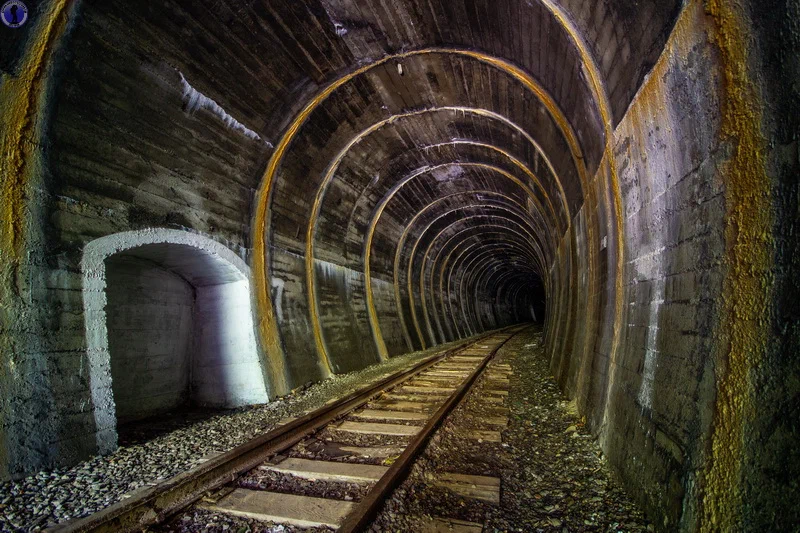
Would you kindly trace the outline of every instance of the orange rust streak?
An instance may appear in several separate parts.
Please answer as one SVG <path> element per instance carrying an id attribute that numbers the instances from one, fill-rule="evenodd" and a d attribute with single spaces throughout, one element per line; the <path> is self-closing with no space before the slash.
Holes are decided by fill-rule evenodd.
<path id="1" fill-rule="evenodd" d="M 720 314 L 723 326 L 719 333 L 716 371 L 718 387 L 709 455 L 703 475 L 704 492 L 700 531 L 733 531 L 741 529 L 742 489 L 742 464 L 744 459 L 746 426 L 755 416 L 753 375 L 764 362 L 770 328 L 770 304 L 774 281 L 772 274 L 774 243 L 772 235 L 773 219 L 771 200 L 771 185 L 765 157 L 766 141 L 762 132 L 762 99 L 748 71 L 749 59 L 748 44 L 744 36 L 751 34 L 739 5 L 728 1 L 709 0 L 704 7 L 716 24 L 714 39 L 720 52 L 725 95 L 722 106 L 721 136 L 734 147 L 731 159 L 721 168 L 726 186 L 725 262 L 727 270 L 723 283 L 723 304 Z"/>

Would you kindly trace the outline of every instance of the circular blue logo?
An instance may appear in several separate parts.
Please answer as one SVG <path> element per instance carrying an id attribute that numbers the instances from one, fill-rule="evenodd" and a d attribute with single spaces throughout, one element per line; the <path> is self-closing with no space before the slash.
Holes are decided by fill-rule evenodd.
<path id="1" fill-rule="evenodd" d="M 2 8 L 0 11 L 0 18 L 5 25 L 12 28 L 17 28 L 25 24 L 28 18 L 28 8 L 21 0 L 9 0 L 3 4 Z"/>

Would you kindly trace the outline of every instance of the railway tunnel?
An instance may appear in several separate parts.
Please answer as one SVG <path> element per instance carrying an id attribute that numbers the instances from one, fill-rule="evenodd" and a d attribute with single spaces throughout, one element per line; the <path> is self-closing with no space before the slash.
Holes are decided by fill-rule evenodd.
<path id="1" fill-rule="evenodd" d="M 27 531 L 59 520 L 53 502 L 15 506 L 13 499 L 31 479 L 106 464 L 125 449 L 124 424 L 165 419 L 177 410 L 254 412 L 249 405 L 280 410 L 287 398 L 468 339 L 525 323 L 541 333 L 542 342 L 519 345 L 519 353 L 535 352 L 615 478 L 658 531 L 788 531 L 800 524 L 798 338 L 798 123 L 800 115 L 798 4 L 782 0 L 594 0 L 308 0 L 149 2 L 34 0 L 15 3 L 15 24 L 3 6 L 0 104 L 2 152 L 0 450 L 2 529 Z M 69 512 L 74 519 L 120 499 L 121 493 Z M 52 509 L 36 521 L 32 508 Z"/>

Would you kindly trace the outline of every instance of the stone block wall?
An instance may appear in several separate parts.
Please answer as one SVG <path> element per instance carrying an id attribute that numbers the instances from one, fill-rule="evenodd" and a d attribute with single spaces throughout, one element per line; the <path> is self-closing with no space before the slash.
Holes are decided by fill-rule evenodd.
<path id="1" fill-rule="evenodd" d="M 595 201 L 589 195 L 550 269 L 546 342 L 554 375 L 595 432 L 610 463 L 660 530 L 717 531 L 789 530 L 796 519 L 796 487 L 774 462 L 778 456 L 794 472 L 798 425 L 777 421 L 797 399 L 797 365 L 785 351 L 798 320 L 794 313 L 779 315 L 769 300 L 779 296 L 772 282 L 796 267 L 796 260 L 787 259 L 785 243 L 787 191 L 796 191 L 796 152 L 796 142 L 781 136 L 781 128 L 798 121 L 770 114 L 796 104 L 797 89 L 784 88 L 783 102 L 773 102 L 779 73 L 767 70 L 789 52 L 775 49 L 781 41 L 790 49 L 797 49 L 797 33 L 755 34 L 747 54 L 731 32 L 741 35 L 777 22 L 772 11 L 754 4 L 734 9 L 696 2 L 686 5 L 661 56 L 615 128 L 613 142 L 614 164 L 621 191 L 621 212 L 614 212 L 607 158 L 592 181 Z M 614 216 L 622 218 L 624 259 L 621 271 L 615 270 L 614 232 L 586 241 L 585 221 L 593 216 L 602 228 L 614 228 Z M 619 330 L 614 332 L 614 290 L 621 279 L 624 302 Z M 749 234 L 755 212 L 773 220 L 755 235 Z M 780 248 L 783 252 L 761 264 L 753 255 Z M 777 2 L 771 8 L 797 20 L 798 13 Z M 766 340 L 768 323 L 784 325 Z M 598 268 L 587 271 L 585 265 L 594 256 Z M 759 308 L 757 322 L 747 316 Z M 794 281 L 783 286 L 796 292 Z M 774 420 L 768 431 L 764 420 Z"/>
<path id="2" fill-rule="evenodd" d="M 11 477 L 113 449 L 115 421 L 108 376 L 98 363 L 104 333 L 101 264 L 86 275 L 81 265 L 92 242 L 129 231 L 177 231 L 205 240 L 200 249 L 266 268 L 228 293 L 195 282 L 196 298 L 215 310 L 195 313 L 195 328 L 209 326 L 215 314 L 244 315 L 243 294 L 255 292 L 258 324 L 275 322 L 262 336 L 232 341 L 223 330 L 200 330 L 198 389 L 232 383 L 246 392 L 237 397 L 209 392 L 202 403 L 249 402 L 262 397 L 257 383 L 243 381 L 242 368 L 259 359 L 271 395 L 400 353 L 531 318 L 531 308 L 546 290 L 547 346 L 554 375 L 599 437 L 611 463 L 663 529 L 736 529 L 735 510 L 741 508 L 750 524 L 766 524 L 783 510 L 769 503 L 792 490 L 796 406 L 797 344 L 797 59 L 796 9 L 787 2 L 572 1 L 374 2 L 370 11 L 350 0 L 249 4 L 236 11 L 218 2 L 172 3 L 159 10 L 146 3 L 53 0 L 34 13 L 21 45 L 0 41 L 3 162 L 0 290 L 3 364 L 0 379 L 0 478 Z M 261 198 L 275 145 L 307 104 L 318 103 L 297 129 Z M 259 342 L 258 356 L 222 361 L 204 347 L 251 350 Z M 596 98 L 598 85 L 608 97 L 607 129 Z M 321 92 L 336 80 L 346 80 L 330 95 Z M 587 55 L 598 65 L 597 74 L 584 63 Z"/>

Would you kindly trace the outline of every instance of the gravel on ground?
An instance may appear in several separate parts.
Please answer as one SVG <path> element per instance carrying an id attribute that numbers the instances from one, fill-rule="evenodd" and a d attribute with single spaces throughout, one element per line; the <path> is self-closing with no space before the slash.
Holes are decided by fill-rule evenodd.
<path id="1" fill-rule="evenodd" d="M 167 524 L 148 531 L 154 533 L 324 533 L 328 533 L 336 530 L 327 527 L 309 528 L 303 528 L 277 524 L 251 519 L 239 517 L 195 507 L 186 512 Z"/>
<path id="2" fill-rule="evenodd" d="M 457 342 L 438 346 L 434 349 L 406 354 L 352 373 L 333 377 L 317 384 L 310 384 L 268 404 L 230 410 L 203 410 L 192 412 L 180 411 L 143 423 L 137 423 L 121 434 L 119 448 L 112 454 L 94 457 L 72 467 L 44 471 L 20 480 L 0 483 L 0 532 L 35 532 L 64 521 L 89 515 L 130 496 L 133 491 L 154 485 L 201 463 L 210 457 L 229 450 L 276 426 L 282 419 L 300 416 L 323 405 L 328 401 L 348 394 L 435 353 L 441 352 L 464 342 Z"/>
<path id="3" fill-rule="evenodd" d="M 530 328 L 507 343 L 498 353 L 497 359 L 512 366 L 509 395 L 505 406 L 509 408 L 509 425 L 502 430 L 503 443 L 482 442 L 469 436 L 472 429 L 499 429 L 485 424 L 482 418 L 487 415 L 496 416 L 493 407 L 482 399 L 482 390 L 488 385 L 483 377 L 466 399 L 447 419 L 416 462 L 409 476 L 393 494 L 372 526 L 372 531 L 420 531 L 423 523 L 434 517 L 466 520 L 484 525 L 484 531 L 563 532 L 618 531 L 635 532 L 652 531 L 653 527 L 614 478 L 595 439 L 580 420 L 572 404 L 563 397 L 549 370 L 543 346 L 540 328 Z M 498 477 L 502 480 L 500 506 L 461 497 L 447 489 L 435 486 L 436 479 L 444 472 Z"/>

